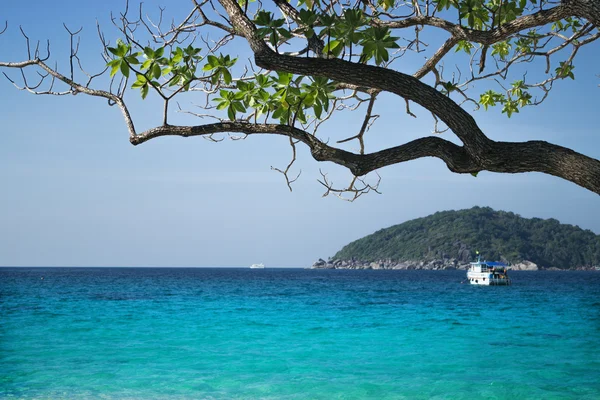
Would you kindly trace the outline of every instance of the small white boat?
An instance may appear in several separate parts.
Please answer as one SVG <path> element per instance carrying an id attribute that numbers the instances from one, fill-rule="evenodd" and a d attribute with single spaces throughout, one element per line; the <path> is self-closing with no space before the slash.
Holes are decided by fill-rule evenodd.
<path id="1" fill-rule="evenodd" d="M 476 262 L 471 262 L 470 267 L 467 273 L 467 278 L 470 283 L 476 285 L 510 285 L 511 281 L 508 276 L 507 265 L 501 262 L 497 262 L 481 261 L 479 254 Z"/>
<path id="2" fill-rule="evenodd" d="M 265 268 L 264 264 L 260 263 L 258 264 L 253 264 L 249 267 L 252 269 L 263 269 Z"/>

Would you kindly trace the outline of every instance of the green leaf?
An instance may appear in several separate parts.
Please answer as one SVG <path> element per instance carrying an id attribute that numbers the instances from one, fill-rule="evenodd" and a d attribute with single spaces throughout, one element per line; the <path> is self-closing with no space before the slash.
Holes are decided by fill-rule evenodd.
<path id="1" fill-rule="evenodd" d="M 300 123 L 305 124 L 306 124 L 307 120 L 303 109 L 301 108 L 299 109 L 298 109 L 295 115 L 295 117 Z"/>
<path id="2" fill-rule="evenodd" d="M 241 112 L 241 113 L 245 113 L 246 111 L 246 109 L 242 103 L 238 101 L 236 101 L 232 103 L 232 104 L 235 110 Z"/>
<path id="3" fill-rule="evenodd" d="M 300 9 L 299 12 L 299 16 L 302 23 L 307 26 L 311 26 L 316 23 L 316 22 L 318 18 L 318 14 L 311 10 L 304 9 Z M 308 7 L 309 9 L 313 7 Z"/>
<path id="4" fill-rule="evenodd" d="M 222 68 L 221 70 L 223 78 L 223 80 L 226 84 L 230 84 L 232 82 L 232 78 L 231 74 L 226 68 Z"/>
<path id="5" fill-rule="evenodd" d="M 271 31 L 271 28 L 260 28 L 258 29 L 257 30 L 257 34 L 259 38 L 263 39 L 269 35 L 270 35 Z"/>
<path id="6" fill-rule="evenodd" d="M 142 99 L 145 99 L 148 94 L 149 89 L 149 85 L 147 84 L 141 88 L 141 95 Z"/>
<path id="7" fill-rule="evenodd" d="M 506 113 L 509 118 L 511 117 L 513 113 L 519 113 L 519 108 L 518 110 L 517 102 L 510 99 L 508 99 L 505 103 L 503 109 L 502 108 L 502 113 Z"/>
<path id="8" fill-rule="evenodd" d="M 179 47 L 178 46 L 173 54 L 171 61 L 174 64 L 180 63 L 183 58 L 183 50 Z"/>
<path id="9" fill-rule="evenodd" d="M 291 39 L 292 38 L 292 34 L 286 29 L 282 28 L 277 29 L 277 31 L 281 36 L 287 39 Z"/>
<path id="10" fill-rule="evenodd" d="M 322 107 L 320 103 L 315 103 L 313 107 L 314 113 L 315 111 L 315 116 L 319 119 L 321 118 L 322 112 L 323 111 Z"/>
<path id="11" fill-rule="evenodd" d="M 523 89 L 527 88 L 526 87 L 524 81 L 525 80 L 518 80 L 512 83 L 511 93 L 516 96 L 518 97 L 521 96 Z"/>
<path id="12" fill-rule="evenodd" d="M 203 71 L 209 71 L 214 69 L 220 65 L 220 63 L 217 57 L 213 55 L 209 55 L 207 58 L 207 64 L 203 67 Z"/>
<path id="13" fill-rule="evenodd" d="M 236 93 L 235 92 L 234 99 L 238 100 L 242 100 L 247 97 L 248 93 L 246 92 L 241 91 Z"/>
<path id="14" fill-rule="evenodd" d="M 144 55 L 149 59 L 153 59 L 155 58 L 155 54 L 153 49 L 149 47 L 145 47 L 144 50 Z"/>
<path id="15" fill-rule="evenodd" d="M 149 69 L 152 65 L 153 61 L 151 60 L 147 60 L 143 62 L 141 66 L 141 70 L 145 70 Z"/>
<path id="16" fill-rule="evenodd" d="M 441 84 L 444 89 L 445 90 L 442 90 L 443 93 L 448 95 L 457 88 L 456 84 L 450 81 L 446 81 L 448 82 L 441 82 Z"/>
<path id="17" fill-rule="evenodd" d="M 491 90 L 488 90 L 488 91 L 482 94 L 481 94 L 479 103 L 483 106 L 485 110 L 488 110 L 488 107 L 492 106 L 492 107 L 496 105 L 496 103 L 502 103 L 506 102 L 504 96 Z"/>
<path id="18" fill-rule="evenodd" d="M 383 5 L 382 3 L 383 9 L 387 11 L 389 9 L 394 7 L 395 5 L 395 0 L 383 0 Z"/>
<path id="19" fill-rule="evenodd" d="M 117 56 L 122 58 L 125 57 L 127 52 L 129 48 L 129 46 L 125 45 L 121 40 L 117 40 L 117 46 L 116 51 L 114 54 Z"/>
<path id="20" fill-rule="evenodd" d="M 138 74 L 137 76 L 137 80 L 132 84 L 131 88 L 135 89 L 140 88 L 145 85 L 147 81 L 144 75 Z"/>
<path id="21" fill-rule="evenodd" d="M 207 60 L 208 60 L 208 64 L 212 66 L 213 68 L 219 66 L 220 64 L 219 60 L 216 56 L 212 55 L 208 55 Z"/>
<path id="22" fill-rule="evenodd" d="M 155 63 L 152 68 L 152 76 L 156 79 L 158 79 L 161 75 L 161 70 L 160 66 L 156 63 Z"/>
<path id="23" fill-rule="evenodd" d="M 341 41 L 337 40 L 333 40 L 326 44 L 323 51 L 327 54 L 334 54 L 335 50 L 341 45 Z"/>
<path id="24" fill-rule="evenodd" d="M 121 62 L 119 61 L 121 60 L 114 60 L 119 62 L 112 65 L 112 70 L 111 68 L 110 76 L 111 78 L 114 77 L 118 70 L 119 70 Z"/>
<path id="25" fill-rule="evenodd" d="M 458 42 L 455 52 L 463 51 L 467 53 L 467 54 L 471 54 L 471 49 L 475 46 L 469 42 L 465 40 L 462 40 Z"/>
<path id="26" fill-rule="evenodd" d="M 227 111 L 229 119 L 232 121 L 236 120 L 235 119 L 235 115 L 236 113 L 234 108 L 233 105 L 230 105 Z"/>
<path id="27" fill-rule="evenodd" d="M 282 27 L 285 22 L 285 20 L 283 19 L 276 19 L 278 20 L 273 20 L 271 24 L 270 25 L 271 28 L 276 29 Z"/>
<path id="28" fill-rule="evenodd" d="M 269 26 L 272 20 L 272 14 L 273 13 L 262 10 L 260 11 L 259 11 L 255 19 L 255 21 L 256 25 L 261 26 Z"/>
<path id="29" fill-rule="evenodd" d="M 127 78 L 129 77 L 130 69 L 126 62 L 121 62 L 120 65 L 120 69 L 122 74 Z"/>
<path id="30" fill-rule="evenodd" d="M 302 102 L 303 105 L 307 107 L 312 107 L 315 101 L 315 96 L 311 93 L 307 93 Z"/>
<path id="31" fill-rule="evenodd" d="M 518 103 L 520 107 L 524 107 L 532 103 L 531 101 L 532 97 L 532 95 L 527 92 L 523 92 L 519 98 L 518 101 Z"/>
<path id="32" fill-rule="evenodd" d="M 129 56 L 125 57 L 125 60 L 131 65 L 136 65 L 140 64 L 139 59 L 138 61 L 137 57 L 132 55 L 133 56 Z"/>
<path id="33" fill-rule="evenodd" d="M 344 12 L 344 18 L 347 23 L 352 26 L 357 26 L 362 24 L 363 16 L 363 12 L 359 9 L 351 8 L 347 8 Z"/>
<path id="34" fill-rule="evenodd" d="M 438 0 L 437 3 L 437 11 L 441 11 L 444 9 L 448 10 L 451 6 L 455 6 L 455 4 L 453 1 L 449 0 Z M 435 5 L 435 0 L 434 3 Z"/>
<path id="35" fill-rule="evenodd" d="M 275 119 L 279 119 L 282 115 L 284 111 L 285 111 L 283 107 L 278 107 L 274 112 L 272 115 L 272 118 Z"/>
<path id="36" fill-rule="evenodd" d="M 278 36 L 276 32 L 276 31 L 273 30 L 271 36 L 270 34 L 269 42 L 270 42 L 272 46 L 276 47 L 278 42 Z"/>
<path id="37" fill-rule="evenodd" d="M 573 69 L 576 67 L 570 63 L 565 61 L 566 62 L 560 62 L 560 65 L 555 70 L 557 76 L 563 79 L 567 78 L 568 77 L 574 80 L 574 76 Z"/>
<path id="38" fill-rule="evenodd" d="M 493 55 L 497 55 L 503 60 L 505 60 L 509 53 L 512 46 L 511 46 L 510 42 L 506 41 L 502 41 L 504 42 L 499 42 L 492 45 L 492 57 Z"/>
<path id="39" fill-rule="evenodd" d="M 277 83 L 282 86 L 288 86 L 292 80 L 293 76 L 291 73 L 283 72 L 278 71 L 277 74 L 278 74 Z"/>

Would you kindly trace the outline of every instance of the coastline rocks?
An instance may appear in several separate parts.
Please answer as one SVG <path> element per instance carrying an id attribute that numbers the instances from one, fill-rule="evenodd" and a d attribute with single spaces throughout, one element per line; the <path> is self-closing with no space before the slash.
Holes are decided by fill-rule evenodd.
<path id="1" fill-rule="evenodd" d="M 320 258 L 309 268 L 312 269 L 360 269 L 383 270 L 465 270 L 469 269 L 469 261 L 464 261 L 461 259 L 448 258 L 416 261 L 417 260 L 399 261 L 390 259 L 386 259 L 374 261 L 362 261 L 354 259 L 346 260 L 341 260 L 337 259 L 326 261 Z M 520 271 L 559 270 L 565 270 L 554 267 L 550 268 L 539 267 L 536 263 L 524 259 L 523 261 L 509 266 L 509 270 Z M 600 266 L 588 266 L 571 269 L 574 270 L 593 270 L 600 271 Z"/>
<path id="2" fill-rule="evenodd" d="M 528 271 L 536 271 L 540 269 L 537 264 L 527 260 L 523 260 L 522 262 L 515 264 L 511 265 L 510 268 L 511 270 Z"/>
<path id="3" fill-rule="evenodd" d="M 426 261 L 397 261 L 389 259 L 379 260 L 373 262 L 356 260 L 332 260 L 326 261 L 320 258 L 312 265 L 311 269 L 362 269 L 383 270 L 387 269 L 402 270 L 452 270 L 457 269 L 466 270 L 470 264 L 454 259 L 438 259 Z"/>

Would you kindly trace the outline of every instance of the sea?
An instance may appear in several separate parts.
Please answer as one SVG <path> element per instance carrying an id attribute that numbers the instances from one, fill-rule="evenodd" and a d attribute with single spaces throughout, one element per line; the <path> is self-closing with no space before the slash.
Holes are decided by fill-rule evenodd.
<path id="1" fill-rule="evenodd" d="M 564 271 L 512 272 L 512 286 L 485 287 L 465 284 L 465 271 L 339 270 L 219 268 L 0 268 L 0 399 L 512 399 L 600 399 L 600 271 Z"/>

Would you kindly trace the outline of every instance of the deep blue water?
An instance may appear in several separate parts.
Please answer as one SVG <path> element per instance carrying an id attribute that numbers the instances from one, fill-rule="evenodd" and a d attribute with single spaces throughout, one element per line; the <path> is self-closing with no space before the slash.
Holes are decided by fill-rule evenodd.
<path id="1" fill-rule="evenodd" d="M 600 272 L 512 272 L 512 287 L 478 287 L 460 283 L 466 275 L 460 271 L 373 271 L 274 269 L 93 268 L 0 268 L 0 398 L 39 399 L 525 399 L 600 399 Z"/>

